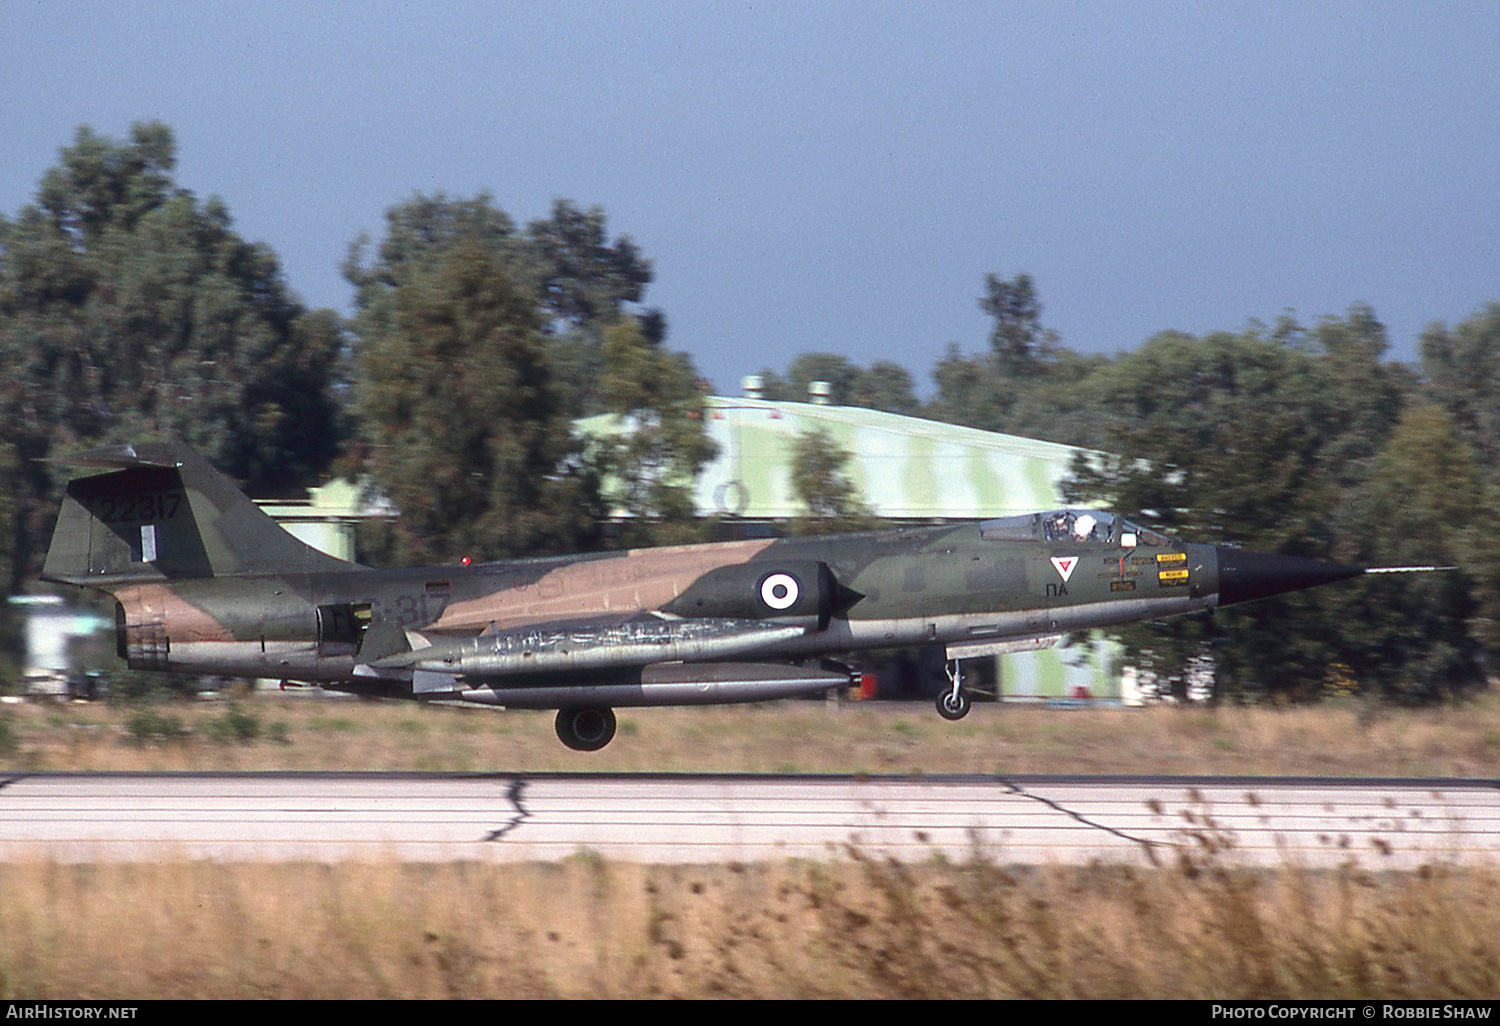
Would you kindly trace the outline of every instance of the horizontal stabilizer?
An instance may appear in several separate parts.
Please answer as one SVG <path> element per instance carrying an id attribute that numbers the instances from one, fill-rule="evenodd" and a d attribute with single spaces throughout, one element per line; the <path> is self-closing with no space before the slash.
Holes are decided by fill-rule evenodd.
<path id="1" fill-rule="evenodd" d="M 412 685 L 412 694 L 417 695 L 451 692 L 458 689 L 459 685 L 454 675 L 446 673 L 434 673 L 426 671 L 414 671 Z"/>
<path id="2" fill-rule="evenodd" d="M 43 458 L 40 462 L 64 466 L 104 469 L 128 469 L 144 467 L 173 468 L 181 466 L 181 461 L 160 447 L 155 447 L 155 451 L 143 452 L 130 443 L 103 447 L 72 454 Z"/>

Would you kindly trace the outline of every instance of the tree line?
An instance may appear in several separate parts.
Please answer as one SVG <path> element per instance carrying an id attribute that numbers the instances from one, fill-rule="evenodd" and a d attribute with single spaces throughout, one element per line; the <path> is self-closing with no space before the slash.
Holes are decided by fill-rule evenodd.
<path id="1" fill-rule="evenodd" d="M 333 472 L 371 481 L 402 513 L 360 539 L 372 562 L 405 563 L 545 554 L 613 544 L 659 544 L 703 537 L 692 506 L 692 480 L 714 453 L 704 425 L 704 388 L 688 355 L 668 348 L 666 314 L 644 302 L 653 266 L 626 234 L 610 237 L 604 212 L 559 199 L 547 216 L 521 225 L 486 196 L 417 195 L 388 209 L 381 238 L 355 240 L 342 268 L 355 290 L 354 316 L 306 308 L 287 284 L 272 250 L 240 238 L 221 199 L 201 199 L 175 182 L 176 143 L 168 126 L 147 121 L 118 141 L 81 127 L 22 210 L 0 220 L 0 562 L 8 593 L 25 590 L 41 561 L 65 472 L 45 458 L 92 445 L 172 435 L 193 445 L 259 497 L 295 495 Z M 762 370 L 768 398 L 803 399 L 810 380 L 830 382 L 831 400 L 1074 444 L 1112 456 L 1079 460 L 1068 483 L 1070 500 L 1097 502 L 1185 537 L 1366 564 L 1426 562 L 1461 567 L 1457 573 L 1374 579 L 1121 632 L 1134 658 L 1176 682 L 1197 659 L 1212 658 L 1225 694 L 1308 698 L 1351 687 L 1415 702 L 1459 694 L 1482 685 L 1500 638 L 1500 544 L 1490 538 L 1487 512 L 1500 496 L 1500 304 L 1424 334 L 1416 366 L 1388 361 L 1385 329 L 1366 306 L 1306 326 L 1292 318 L 1196 337 L 1168 331 L 1117 357 L 1075 354 L 1045 325 L 1035 282 L 987 275 L 978 301 L 993 323 L 988 347 L 970 354 L 952 346 L 933 370 L 934 396 L 922 401 L 906 368 L 883 361 L 864 368 L 838 354 L 802 354 L 783 371 Z M 825 445 L 805 444 L 795 469 L 810 512 L 798 530 L 869 519 Z M 609 412 L 632 430 L 604 437 L 579 435 L 576 419 Z M 614 537 L 601 533 L 611 506 L 633 513 Z M 3 643 L 17 647 L 13 618 Z"/>
<path id="2" fill-rule="evenodd" d="M 1212 612 L 1120 629 L 1130 660 L 1181 691 L 1194 666 L 1211 663 L 1220 696 L 1305 700 L 1353 690 L 1410 703 L 1447 699 L 1485 686 L 1500 650 L 1500 545 L 1493 527 L 1500 489 L 1500 306 L 1489 302 L 1455 327 L 1436 323 L 1422 335 L 1415 365 L 1387 360 L 1387 331 L 1367 305 L 1305 325 L 1292 316 L 1200 336 L 1168 331 L 1115 358 L 1074 354 L 1043 324 L 1036 284 L 1023 273 L 1009 280 L 987 275 L 979 303 L 994 321 L 988 348 L 974 354 L 951 348 L 934 371 L 936 395 L 924 405 L 905 392 L 887 409 L 1085 447 L 1064 484 L 1069 502 L 1100 504 L 1186 539 L 1372 566 L 1434 565 L 1457 569 L 1424 575 L 1382 575 Z M 844 401 L 867 406 L 879 392 L 865 373 L 837 356 L 800 356 L 775 386 L 795 393 L 804 374 L 826 375 Z"/>

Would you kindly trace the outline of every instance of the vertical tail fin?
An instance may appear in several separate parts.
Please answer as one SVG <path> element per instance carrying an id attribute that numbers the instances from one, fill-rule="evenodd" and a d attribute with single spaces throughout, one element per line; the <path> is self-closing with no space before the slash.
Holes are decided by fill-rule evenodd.
<path id="1" fill-rule="evenodd" d="M 108 469 L 113 472 L 75 478 L 69 482 L 43 569 L 43 578 L 65 583 L 106 588 L 126 582 L 266 573 L 300 573 L 351 568 L 350 564 L 312 548 L 285 531 L 199 455 L 179 443 L 146 443 L 103 448 L 52 460 L 69 465 Z"/>

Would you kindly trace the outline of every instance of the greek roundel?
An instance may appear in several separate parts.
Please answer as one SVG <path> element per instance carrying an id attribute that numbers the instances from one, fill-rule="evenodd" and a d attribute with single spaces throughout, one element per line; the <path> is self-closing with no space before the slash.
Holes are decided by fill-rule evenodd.
<path id="1" fill-rule="evenodd" d="M 796 576 L 783 572 L 775 572 L 762 579 L 759 588 L 760 597 L 766 606 L 773 610 L 779 611 L 788 609 L 796 604 L 800 596 L 800 586 Z"/>

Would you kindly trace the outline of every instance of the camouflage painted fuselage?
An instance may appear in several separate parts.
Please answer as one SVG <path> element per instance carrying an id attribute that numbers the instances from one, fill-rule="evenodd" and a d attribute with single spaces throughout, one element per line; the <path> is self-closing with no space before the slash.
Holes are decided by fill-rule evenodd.
<path id="1" fill-rule="evenodd" d="M 1065 632 L 1196 610 L 1352 575 L 1348 567 L 1179 542 L 1106 513 L 1065 510 L 977 523 L 899 529 L 846 536 L 747 541 L 484 564 L 379 571 L 334 559 L 289 536 L 197 455 L 175 444 L 152 444 L 87 452 L 67 461 L 111 471 L 70 481 L 44 571 L 48 579 L 100 589 L 116 597 L 119 652 L 133 668 L 283 679 L 385 694 L 554 707 L 756 700 L 815 690 L 848 677 L 779 666 L 813 657 L 916 644 L 943 644 L 954 659 L 1044 640 Z"/>
<path id="2" fill-rule="evenodd" d="M 274 574 L 133 583 L 114 589 L 121 611 L 122 654 L 137 668 L 328 682 L 385 677 L 397 681 L 414 669 L 453 673 L 474 684 L 532 683 L 573 675 L 608 676 L 612 669 L 676 659 L 793 658 L 926 643 L 954 644 L 1045 635 L 1209 607 L 1217 591 L 1217 568 L 1212 547 L 1163 544 L 1126 550 L 1102 543 L 987 540 L 976 523 L 836 537 L 724 543 L 473 566 Z M 782 574 L 796 598 L 782 609 L 791 591 L 767 603 L 762 582 Z M 694 620 L 723 626 L 716 636 L 677 641 Z"/>

